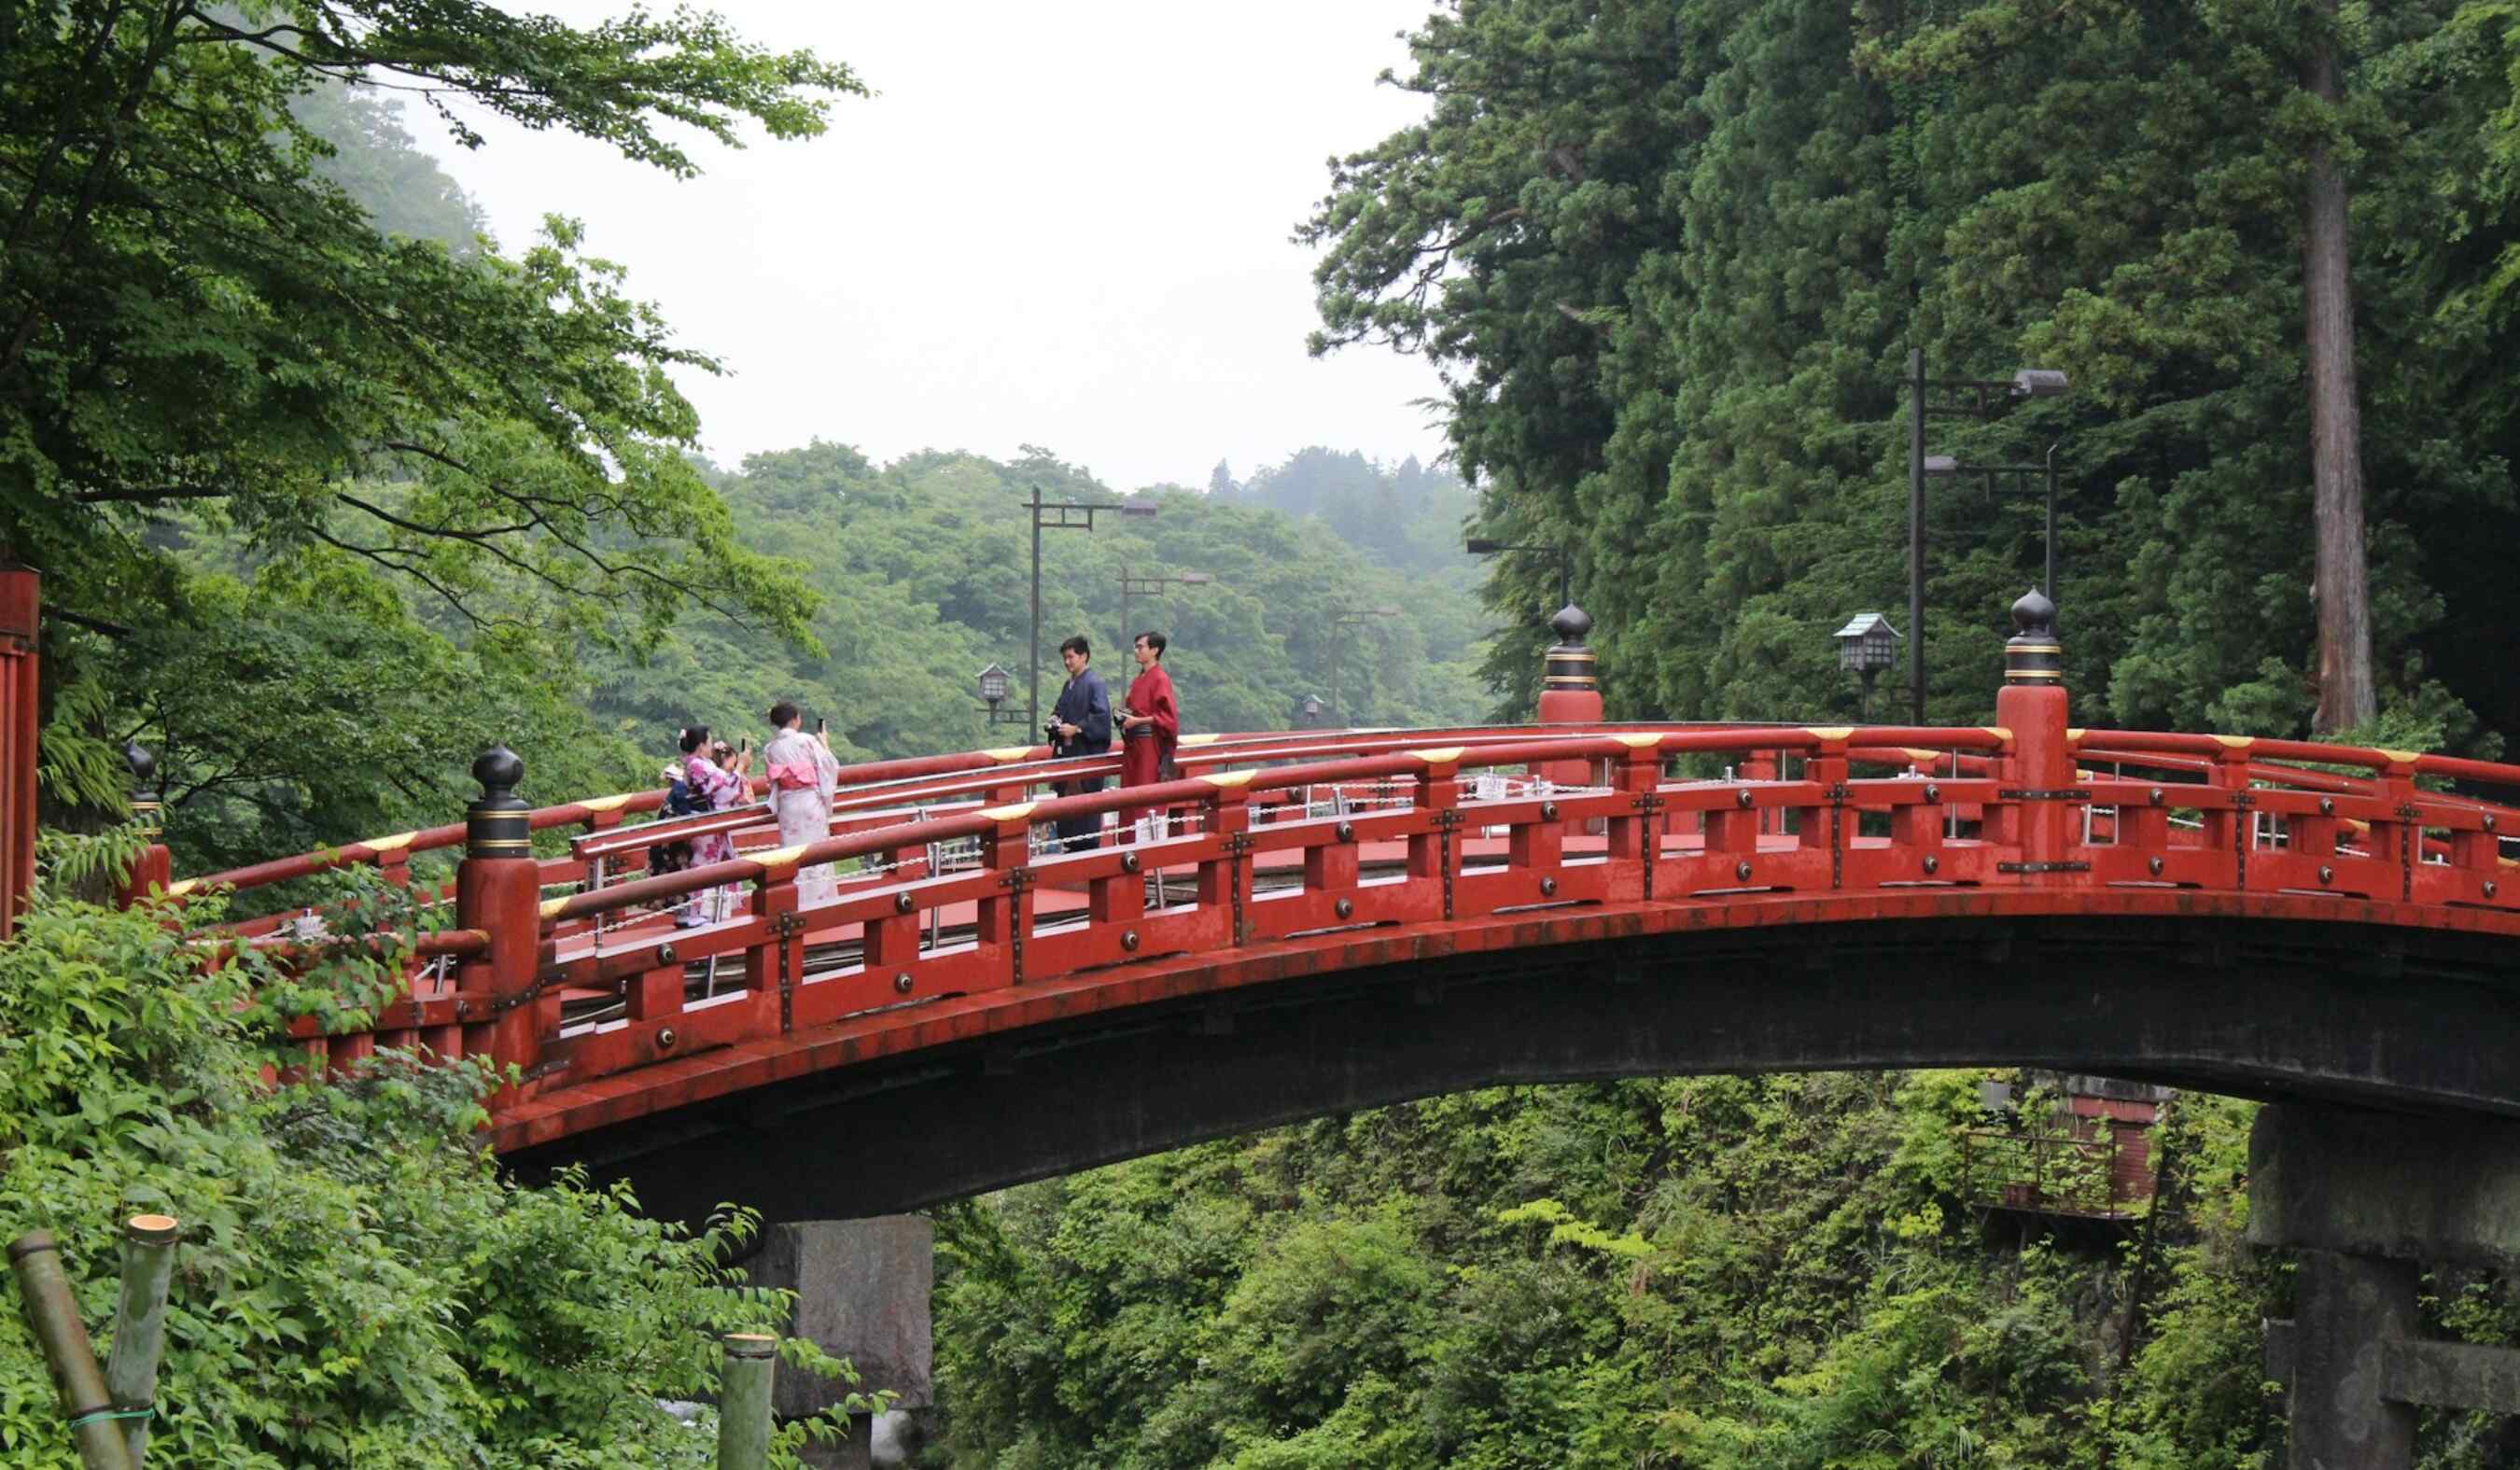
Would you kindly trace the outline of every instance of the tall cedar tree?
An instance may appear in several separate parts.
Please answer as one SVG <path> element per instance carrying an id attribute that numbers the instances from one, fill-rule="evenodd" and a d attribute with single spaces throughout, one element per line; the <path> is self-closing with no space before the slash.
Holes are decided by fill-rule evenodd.
<path id="1" fill-rule="evenodd" d="M 1463 0 L 1416 33 L 1403 85 L 1427 99 L 1426 120 L 1332 164 L 1330 193 L 1298 232 L 1321 246 L 1318 350 L 1373 340 L 1427 354 L 1448 376 L 1458 463 L 1482 481 L 1482 530 L 1571 544 L 1617 713 L 1720 718 L 1853 713 L 1826 636 L 1848 613 L 1903 601 L 1904 450 L 1898 386 L 1907 350 L 1921 345 L 1938 377 L 2002 377 L 2021 364 L 2068 370 L 2075 393 L 2022 407 L 1990 426 L 1938 420 L 1932 451 L 1974 461 L 2034 462 L 2053 443 L 2065 468 L 2058 588 L 2077 706 L 2094 722 L 2292 733 L 2311 729 L 2319 694 L 2318 569 L 2306 321 L 2307 165 L 2320 142 L 2356 186 L 2340 202 L 2368 247 L 2342 258 L 2357 304 L 2372 669 L 2384 719 L 2405 737 L 2484 749 L 2520 721 L 2505 663 L 2508 585 L 2479 549 L 2514 529 L 2507 326 L 2472 303 L 2515 225 L 2487 166 L 2510 82 L 2497 72 L 2496 26 L 2452 26 L 2450 0 L 2350 11 L 2334 29 L 2340 102 L 2327 109 L 2304 88 L 2305 4 L 1975 1 L 1932 8 L 1802 0 Z M 1930 492 L 1927 620 L 1933 718 L 1981 721 L 1996 682 L 2002 608 L 2038 574 L 2039 508 L 1945 480 Z M 1538 568 L 1501 568 L 1491 599 L 1527 601 Z M 1533 649 L 1507 637 L 1490 671 L 1509 678 Z"/>

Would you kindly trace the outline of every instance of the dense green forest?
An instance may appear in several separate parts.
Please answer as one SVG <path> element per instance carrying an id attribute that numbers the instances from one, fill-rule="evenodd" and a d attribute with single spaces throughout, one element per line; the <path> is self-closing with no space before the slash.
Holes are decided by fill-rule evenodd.
<path id="1" fill-rule="evenodd" d="M 2115 1230 L 2046 1241 L 1964 1209 L 1958 1130 L 1981 1125 L 1978 1073 L 1695 1079 L 1470 1093 L 1276 1131 L 1035 1185 L 945 1213 L 938 1324 L 946 1422 L 929 1463 L 957 1466 L 1232 1466 L 1236 1470 L 1332 1470 L 1336 1467 L 1690 1467 L 1694 1470 L 1878 1470 L 1969 1465 L 2224 1470 L 2278 1464 L 2280 1409 L 2259 1366 L 2259 1312 L 2284 1300 L 2284 1271 L 2241 1244 L 2247 1106 L 2200 1095 L 2177 1101 L 2162 1135 L 2178 1162 L 2135 1339 L 2124 1338 L 2137 1236 Z M 2492 1337 L 2515 1325 L 2485 1282 L 2442 1281 L 2436 1308 L 2452 1330 Z M 2484 1466 L 2483 1425 L 2442 1423 L 2434 1466 Z"/>
<path id="2" fill-rule="evenodd" d="M 2304 285 L 2307 185 L 2323 155 L 2346 160 L 2372 640 L 2382 712 L 2452 746 L 2488 750 L 2520 726 L 2506 551 L 2515 541 L 2509 286 L 2513 226 L 2512 7 L 2447 0 L 2395 4 L 1975 0 L 1926 6 L 1799 0 L 1464 0 L 1428 18 L 1395 82 L 1426 100 L 1427 119 L 1332 164 L 1330 192 L 1300 231 L 1321 246 L 1319 351 L 1380 343 L 1427 355 L 1448 377 L 1454 454 L 1495 534 L 1573 546 L 1614 713 L 1756 717 L 1836 691 L 1827 632 L 1860 609 L 1906 615 L 1906 354 L 1920 347 L 1935 378 L 2005 379 L 2021 365 L 2066 371 L 2074 389 L 1981 424 L 1937 419 L 1928 451 L 1975 463 L 2036 462 L 2054 443 L 2063 468 L 2059 605 L 2076 706 L 2093 725 L 2297 733 L 2318 698 Z M 2039 506 L 1949 479 L 1929 490 L 1927 662 L 1936 720 L 1980 719 L 1997 666 L 1989 632 L 2039 566 Z M 1535 634 L 1510 626 L 1489 671 L 1527 690 Z M 2323 58 L 2339 69 L 2338 103 L 2308 93 L 2302 68 Z M 1545 571 L 1523 567 L 1497 584 L 1527 598 Z"/>

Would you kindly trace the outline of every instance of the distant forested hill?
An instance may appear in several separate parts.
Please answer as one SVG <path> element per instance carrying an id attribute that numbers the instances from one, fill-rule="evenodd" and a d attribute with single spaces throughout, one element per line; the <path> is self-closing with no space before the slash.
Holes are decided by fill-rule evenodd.
<path id="1" fill-rule="evenodd" d="M 652 746 L 690 720 L 754 730 L 769 700 L 786 696 L 830 719 L 834 746 L 853 756 L 894 755 L 1028 738 L 1023 730 L 990 729 L 979 714 L 973 677 L 990 661 L 1012 670 L 1020 703 L 1028 636 L 1029 530 L 1023 502 L 1036 483 L 1048 498 L 1114 503 L 1121 497 L 1043 449 L 1007 464 L 965 453 L 921 452 L 880 468 L 847 445 L 823 442 L 747 458 L 739 472 L 711 475 L 748 545 L 797 561 L 823 604 L 811 627 L 823 651 L 800 650 L 720 620 L 695 619 L 631 657 L 608 654 L 590 663 L 591 704 L 608 730 Z M 1246 497 L 1162 488 L 1132 497 L 1157 511 L 1151 518 L 1102 516 L 1095 531 L 1046 530 L 1043 541 L 1042 708 L 1047 712 L 1063 679 L 1055 646 L 1072 633 L 1087 636 L 1115 693 L 1128 676 L 1127 635 L 1160 627 L 1191 730 L 1285 729 L 1301 696 L 1319 692 L 1355 724 L 1456 724 L 1479 718 L 1488 703 L 1475 674 L 1489 621 L 1474 601 L 1472 569 L 1456 548 L 1442 573 L 1393 565 L 1348 543 L 1328 517 L 1295 517 Z M 1124 571 L 1141 576 L 1207 575 L 1212 581 L 1134 601 L 1123 628 L 1119 580 Z M 1393 608 L 1345 625 L 1343 611 Z"/>
<path id="2" fill-rule="evenodd" d="M 1462 549 L 1464 523 L 1475 508 L 1475 493 L 1455 474 L 1426 468 L 1414 455 L 1389 469 L 1360 454 L 1313 446 L 1257 472 L 1245 483 L 1236 483 L 1229 465 L 1221 462 L 1211 475 L 1208 491 L 1212 502 L 1275 510 L 1291 516 L 1316 518 L 1345 542 L 1386 565 L 1414 572 L 1438 575 L 1460 571 L 1469 565 Z"/>

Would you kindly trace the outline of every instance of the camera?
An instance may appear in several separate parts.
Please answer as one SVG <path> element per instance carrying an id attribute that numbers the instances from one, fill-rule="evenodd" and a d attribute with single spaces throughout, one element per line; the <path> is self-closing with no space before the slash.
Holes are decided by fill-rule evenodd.
<path id="1" fill-rule="evenodd" d="M 1059 722 L 1054 718 L 1044 722 L 1043 730 L 1047 742 L 1054 746 L 1060 744 L 1062 738 L 1059 732 Z"/>

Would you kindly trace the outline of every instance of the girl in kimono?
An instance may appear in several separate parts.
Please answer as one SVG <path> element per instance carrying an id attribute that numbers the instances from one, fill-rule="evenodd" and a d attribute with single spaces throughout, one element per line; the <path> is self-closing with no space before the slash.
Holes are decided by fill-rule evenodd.
<path id="1" fill-rule="evenodd" d="M 779 828 L 783 848 L 828 838 L 838 764 L 828 747 L 827 735 L 820 730 L 811 736 L 801 732 L 801 713 L 793 703 L 782 700 L 769 711 L 768 718 L 776 733 L 763 750 L 769 801 Z M 829 903 L 835 895 L 835 875 L 832 865 L 826 864 L 798 871 L 795 882 L 800 908 Z"/>
<path id="2" fill-rule="evenodd" d="M 713 755 L 707 726 L 684 727 L 679 742 L 684 755 L 683 775 L 693 805 L 711 811 L 727 811 L 742 804 L 750 793 L 745 773 L 750 752 L 742 752 L 724 765 Z M 726 917 L 732 884 L 696 894 L 676 922 L 687 927 Z M 695 868 L 731 860 L 737 855 L 730 832 L 715 832 L 692 838 L 691 866 Z"/>

